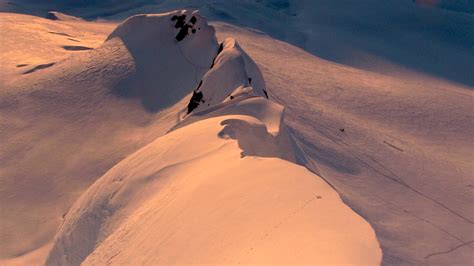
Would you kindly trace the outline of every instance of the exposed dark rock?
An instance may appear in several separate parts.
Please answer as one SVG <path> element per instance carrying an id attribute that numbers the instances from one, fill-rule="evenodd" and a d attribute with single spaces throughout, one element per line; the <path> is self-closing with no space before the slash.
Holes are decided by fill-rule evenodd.
<path id="1" fill-rule="evenodd" d="M 191 113 L 194 109 L 198 107 L 203 98 L 203 93 L 195 90 L 187 107 L 188 109 L 187 114 Z"/>
<path id="2" fill-rule="evenodd" d="M 178 42 L 183 40 L 188 34 L 190 29 L 193 34 L 196 33 L 196 29 L 193 28 L 196 22 L 197 22 L 197 18 L 193 15 L 187 24 L 186 21 L 186 15 L 182 14 L 184 15 L 174 15 L 171 19 L 171 21 L 176 21 L 175 25 L 173 26 L 178 29 L 179 29 L 178 33 L 175 37 Z"/>
<path id="3" fill-rule="evenodd" d="M 223 50 L 224 46 L 223 42 L 221 42 L 217 53 L 213 60 L 212 64 L 211 65 L 210 69 L 212 69 L 215 63 L 215 61 L 217 57 Z"/>
<path id="4" fill-rule="evenodd" d="M 173 27 L 178 28 L 182 28 L 185 24 L 186 15 L 185 14 L 178 16 L 179 15 L 174 15 L 171 19 L 171 21 L 176 21 L 175 26 Z"/>

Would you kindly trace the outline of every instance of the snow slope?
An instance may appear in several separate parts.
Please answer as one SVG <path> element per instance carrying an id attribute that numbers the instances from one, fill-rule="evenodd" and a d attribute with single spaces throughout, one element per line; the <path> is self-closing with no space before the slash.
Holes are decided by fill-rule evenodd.
<path id="1" fill-rule="evenodd" d="M 78 196 L 96 179 L 125 157 L 169 130 L 177 122 L 177 114 L 189 100 L 184 98 L 197 84 L 203 74 L 201 70 L 203 65 L 210 66 L 218 46 L 213 32 L 205 33 L 212 28 L 202 23 L 200 32 L 176 45 L 173 40 L 177 30 L 168 19 L 164 32 L 158 32 L 139 44 L 142 50 L 150 42 L 148 57 L 137 55 L 138 48 L 127 39 L 114 38 L 101 45 L 112 29 L 108 23 L 91 23 L 79 21 L 53 21 L 29 16 L 1 13 L 2 37 L 6 40 L 2 45 L 2 88 L 0 92 L 1 120 L 0 178 L 2 185 L 0 213 L 2 217 L 0 242 L 2 242 L 1 258 L 15 257 L 36 249 L 50 242 L 63 216 Z M 191 47 L 190 42 L 200 49 L 199 42 L 204 42 L 211 51 L 195 56 L 184 57 Z M 63 47 L 72 45 L 93 48 L 86 50 L 68 50 Z M 142 31 L 152 31 L 145 25 L 139 25 Z M 160 20 L 160 16 L 154 16 L 147 20 Z M 156 59 L 159 64 L 151 64 L 150 59 Z M 152 77 L 161 79 L 158 83 Z M 163 68 L 170 72 L 160 72 Z"/>
<path id="2" fill-rule="evenodd" d="M 123 9 L 116 3 L 113 8 L 90 7 L 70 10 L 72 14 L 102 14 L 111 18 L 124 18 L 135 13 L 167 11 L 178 7 L 193 6 L 214 20 L 226 21 L 233 24 L 215 23 L 220 41 L 230 36 L 237 38 L 241 46 L 250 54 L 262 71 L 270 98 L 287 107 L 285 119 L 308 159 L 307 166 L 330 182 L 348 204 L 371 223 L 384 252 L 383 264 L 465 264 L 473 260 L 472 176 L 474 108 L 472 99 L 473 39 L 474 25 L 472 16 L 414 4 L 410 1 L 359 1 L 355 4 L 349 1 L 240 1 L 238 6 L 232 1 L 165 1 Z M 85 52 L 64 50 L 59 44 L 67 38 L 49 41 L 54 34 L 43 34 L 41 43 L 34 39 L 40 31 L 30 30 L 26 27 L 16 27 L 15 31 L 28 32 L 12 38 L 4 38 L 12 43 L 7 50 L 18 48 L 14 57 L 32 58 L 33 54 L 43 60 L 40 64 L 48 64 L 50 58 Z M 90 165 L 105 158 L 112 161 L 109 165 L 90 168 L 89 180 L 77 190 L 82 191 L 94 180 L 126 155 L 161 135 L 166 129 L 157 122 L 154 126 L 140 124 L 133 127 L 149 134 L 146 138 L 135 133 L 121 133 L 133 139 L 123 145 L 123 139 L 106 147 L 136 145 L 125 151 L 80 156 L 81 165 Z M 3 117 L 18 117 L 36 126 L 8 129 L 5 134 L 23 132 L 22 143 L 45 131 L 33 129 L 41 125 L 34 117 L 35 106 L 22 117 L 11 115 L 22 112 L 3 112 Z M 10 173 L 20 172 L 27 165 L 36 165 L 33 170 L 44 168 L 58 169 L 62 164 L 30 163 L 44 157 L 55 143 L 65 143 L 64 139 L 75 134 L 66 134 L 61 138 L 48 136 L 52 142 L 37 156 L 16 168 L 10 166 Z M 81 41 L 95 38 L 105 38 L 112 25 L 94 23 L 65 29 L 71 36 L 75 30 L 85 35 Z M 30 215 L 38 221 L 42 217 L 60 217 L 78 196 L 79 191 L 58 210 Z M 40 242 L 17 244 L 16 254 L 27 253 L 50 240 L 53 234 L 50 230 Z M 103 134 L 90 134 L 90 128 L 80 121 L 72 132 L 97 139 L 101 145 L 109 139 Z M 17 195 L 8 201 L 5 196 L 1 201 L 15 204 L 25 190 L 24 186 L 10 186 L 3 195 Z M 21 60 L 13 60 L 9 66 L 2 69 L 22 78 L 16 64 L 21 64 Z M 22 229 L 11 226 L 8 230 L 21 232 L 26 223 L 34 224 L 28 216 L 15 221 Z M 42 15 L 48 11 L 29 6 L 15 6 L 18 13 L 28 9 Z M 184 101 L 169 112 L 168 120 L 188 103 Z M 35 22 L 35 28 L 46 23 L 27 16 L 21 23 Z M 26 199 L 20 207 L 37 206 L 37 199 Z M 459 11 L 467 10 L 461 1 L 452 1 Z M 106 126 L 104 130 L 114 135 L 118 126 Z M 24 213 L 13 206 L 7 214 L 18 215 Z M 277 38 L 306 49 L 302 50 L 272 38 Z M 158 113 L 149 121 L 159 121 L 165 117 Z M 5 25 L 12 27 L 15 23 L 0 23 L 3 34 Z M 44 224 L 58 225 L 60 218 Z M 71 158 L 63 155 L 58 162 L 65 162 Z M 36 149 L 23 143 L 22 150 Z M 38 105 L 50 105 L 61 97 Z M 15 152 L 6 153 L 9 157 L 18 158 Z M 19 36 L 25 36 L 24 41 L 14 41 Z M 38 230 L 29 230 L 28 234 L 36 235 Z M 31 41 L 36 45 L 20 46 Z M 97 116 L 104 122 L 106 115 Z M 61 128 L 59 120 L 54 129 Z M 11 22 L 24 16 L 16 16 Z M 41 186 L 33 186 L 33 192 Z"/>
<path id="3" fill-rule="evenodd" d="M 49 10 L 59 10 L 90 19 L 105 18 L 119 21 L 138 13 L 160 13 L 182 8 L 197 9 L 210 20 L 222 21 L 238 26 L 256 29 L 280 40 L 288 42 L 324 59 L 362 69 L 398 77 L 418 79 L 424 75 L 437 77 L 474 87 L 474 78 L 471 73 L 474 68 L 474 56 L 472 49 L 474 42 L 474 19 L 473 14 L 474 2 L 470 0 L 371 0 L 349 1 L 317 0 L 228 0 L 224 1 L 206 0 L 184 0 L 180 1 L 168 0 L 120 1 L 112 0 L 96 2 L 92 1 L 81 1 L 85 4 L 80 6 L 74 1 L 49 1 L 33 8 L 35 1 L 25 0 L 10 1 L 24 4 L 17 7 L 18 12 L 30 11 L 42 16 Z"/>
<path id="4" fill-rule="evenodd" d="M 342 203 L 336 192 L 316 175 L 293 163 L 304 157 L 283 123 L 283 107 L 267 100 L 264 81 L 258 67 L 233 39 L 224 40 L 220 53 L 213 30 L 199 14 L 184 11 L 177 11 L 160 15 L 141 15 L 132 17 L 121 24 L 107 37 L 104 44 L 89 50 L 77 50 L 46 67 L 26 66 L 34 71 L 19 72 L 11 71 L 6 80 L 1 99 L 6 128 L 2 133 L 8 144 L 2 147 L 2 182 L 6 185 L 2 196 L 2 211 L 8 219 L 2 225 L 3 264 L 41 263 L 49 252 L 46 264 L 55 265 L 104 262 L 112 259 L 123 264 L 140 257 L 145 265 L 160 262 L 267 262 L 288 261 L 339 263 L 354 261 L 377 265 L 381 259 L 381 252 L 373 230 L 365 220 Z M 175 122 L 181 122 L 171 132 L 122 161 L 88 187 L 108 165 L 154 136 L 160 135 Z M 185 95 L 194 89 L 204 95 L 202 105 L 187 113 L 186 105 L 191 99 Z M 59 26 L 88 28 L 86 22 L 73 20 L 59 21 Z M 21 15 L 2 14 L 4 20 L 32 19 Z M 21 57 L 13 45 L 8 50 L 11 62 Z M 61 226 L 51 247 L 50 236 L 62 218 Z M 159 246 L 154 245 L 163 239 L 164 233 L 175 235 Z M 219 206 L 209 194 L 209 189 L 221 197 Z M 145 230 L 134 238 L 120 239 L 137 230 Z M 190 256 L 176 256 L 185 244 Z M 220 226 L 210 231 L 202 230 L 209 222 Z M 162 224 L 152 223 L 153 233 L 147 231 L 151 219 L 159 219 Z M 20 164 L 7 158 L 17 158 L 20 152 L 25 158 Z M 41 26 L 50 27 L 46 20 L 36 19 Z M 182 234 L 195 234 L 192 242 Z M 149 243 L 139 247 L 136 241 L 143 243 L 143 236 Z M 70 204 L 85 190 L 83 194 L 69 210 Z M 150 215 L 148 220 L 136 219 L 142 215 Z M 212 212 L 204 217 L 196 216 L 201 212 Z M 98 166 L 92 162 L 109 159 Z M 13 63 L 1 67 L 12 70 Z M 156 256 L 155 248 L 160 250 L 162 256 Z M 59 35 L 48 32 L 39 36 Z M 210 171 L 197 171 L 202 166 Z M 40 145 L 26 146 L 32 142 Z M 92 28 L 100 24 L 90 23 Z"/>
<path id="5" fill-rule="evenodd" d="M 408 80 L 355 69 L 323 60 L 285 43 L 276 41 L 269 36 L 226 24 L 216 23 L 219 40 L 234 35 L 243 47 L 261 68 L 268 87 L 270 98 L 287 107 L 286 121 L 309 159 L 308 167 L 330 182 L 349 205 L 366 218 L 374 228 L 384 252 L 384 264 L 422 263 L 439 264 L 465 264 L 473 260 L 474 218 L 472 185 L 474 169 L 472 163 L 473 155 L 474 106 L 472 88 L 423 76 Z"/>
<path id="6" fill-rule="evenodd" d="M 343 263 L 379 264 L 381 256 L 374 232 L 364 220 L 343 204 L 336 192 L 322 180 L 304 168 L 278 158 L 276 154 L 271 154 L 272 147 L 260 144 L 261 154 L 247 149 L 250 142 L 265 141 L 266 126 L 261 120 L 245 115 L 240 115 L 236 107 L 237 112 L 201 120 L 171 132 L 153 142 L 115 166 L 95 183 L 76 203 L 67 214 L 49 257 L 47 265 L 101 264 L 139 264 L 144 265 L 194 263 Z M 240 105 L 256 104 L 270 109 L 272 104 L 262 99 L 241 100 Z M 281 118 L 271 112 L 264 115 L 266 119 Z M 278 138 L 280 131 L 276 131 L 274 138 Z M 257 131 L 263 134 L 251 134 Z"/>
<path id="7" fill-rule="evenodd" d="M 294 144 L 283 122 L 283 108 L 263 98 L 265 85 L 258 68 L 233 39 L 227 39 L 213 61 L 200 86 L 193 92 L 203 95 L 195 109 L 189 109 L 186 116 L 177 129 L 156 140 L 115 166 L 86 191 L 68 212 L 59 230 L 48 258 L 46 265 L 113 264 L 208 263 L 273 263 L 282 262 L 378 264 L 382 258 L 374 232 L 364 220 L 343 204 L 335 191 L 321 179 L 302 167 L 290 163 L 297 160 L 295 153 L 301 153 Z M 132 35 L 147 25 L 153 25 L 157 32 L 169 28 L 170 19 L 181 25 L 193 24 L 192 29 L 201 29 L 206 24 L 193 23 L 193 17 L 200 21 L 204 18 L 184 11 L 183 21 L 179 22 L 181 14 L 170 14 L 133 17 L 125 21 L 107 39 L 129 39 L 146 46 L 148 40 Z M 202 51 L 214 48 L 214 42 L 201 42 L 196 38 L 197 46 L 189 42 L 187 48 Z M 313 200 L 327 198 L 327 202 L 314 205 Z M 193 95 L 191 102 L 196 101 Z"/>

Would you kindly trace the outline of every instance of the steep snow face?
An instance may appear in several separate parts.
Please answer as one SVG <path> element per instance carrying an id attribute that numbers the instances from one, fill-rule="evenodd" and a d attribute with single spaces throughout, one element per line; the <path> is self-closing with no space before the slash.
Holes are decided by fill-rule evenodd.
<path id="1" fill-rule="evenodd" d="M 259 140 L 266 143 L 265 136 L 258 131 L 277 137 L 282 133 L 273 126 L 281 119 L 281 107 L 260 97 L 233 102 L 234 109 L 223 110 L 214 117 L 202 119 L 171 132 L 138 151 L 114 167 L 85 192 L 69 211 L 60 229 L 46 265 L 84 265 L 109 263 L 121 265 L 134 264 L 144 265 L 194 263 L 351 263 L 374 265 L 380 262 L 381 254 L 374 232 L 364 220 L 343 204 L 336 192 L 321 179 L 302 167 L 276 157 L 266 158 L 254 153 L 254 147 L 240 144 L 253 140 L 253 145 Z M 251 106 L 268 111 L 254 117 L 238 113 Z M 272 145 L 259 144 L 260 148 L 271 154 Z M 266 129 L 273 129 L 272 134 Z"/>
<path id="2" fill-rule="evenodd" d="M 191 88 L 195 87 L 204 74 L 209 68 L 218 50 L 218 45 L 213 27 L 208 25 L 205 19 L 196 12 L 184 11 L 177 11 L 158 15 L 139 15 L 131 17 L 118 26 L 108 37 L 105 46 L 124 45 L 133 58 L 135 66 L 135 73 L 118 84 L 115 92 L 123 96 L 130 96 L 140 98 L 146 110 L 155 111 L 175 103 L 187 94 Z M 157 91 L 157 87 L 165 88 Z"/>
<path id="3" fill-rule="evenodd" d="M 229 38 L 220 44 L 218 54 L 212 63 L 211 68 L 205 75 L 194 92 L 192 97 L 188 105 L 187 113 L 189 114 L 194 110 L 198 111 L 221 103 L 241 97 L 256 96 L 268 97 L 262 75 L 255 63 L 240 47 L 233 38 Z"/>

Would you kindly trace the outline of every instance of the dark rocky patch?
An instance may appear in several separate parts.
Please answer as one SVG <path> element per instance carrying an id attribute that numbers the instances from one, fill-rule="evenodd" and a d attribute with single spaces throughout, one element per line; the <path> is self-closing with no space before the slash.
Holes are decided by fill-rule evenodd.
<path id="1" fill-rule="evenodd" d="M 186 24 L 187 25 L 185 25 L 181 28 L 176 36 L 177 37 L 175 37 L 178 42 L 183 40 L 188 34 L 188 29 L 192 27 L 193 26 L 190 26 Z"/>
<path id="2" fill-rule="evenodd" d="M 185 24 L 186 15 L 184 14 L 182 15 L 174 15 L 171 19 L 171 21 L 176 21 L 175 26 L 173 27 L 178 28 L 182 28 Z"/>
<path id="3" fill-rule="evenodd" d="M 263 91 L 267 99 L 269 98 L 266 90 L 264 88 Z"/>
<path id="4" fill-rule="evenodd" d="M 212 69 L 215 63 L 215 61 L 217 57 L 223 50 L 224 46 L 223 42 L 221 42 L 219 46 L 218 52 L 217 53 L 213 60 L 212 65 L 211 63 L 210 69 Z"/>
<path id="5" fill-rule="evenodd" d="M 198 91 L 202 85 L 203 81 L 201 80 L 199 83 L 197 88 L 196 91 Z"/>
<path id="6" fill-rule="evenodd" d="M 193 34 L 196 33 L 196 29 L 193 28 L 196 22 L 197 22 L 197 18 L 193 15 L 187 24 L 186 21 L 186 15 L 182 14 L 184 15 L 174 15 L 171 19 L 171 21 L 176 21 L 175 25 L 173 26 L 178 29 L 179 29 L 178 33 L 175 37 L 175 39 L 179 42 L 183 40 L 188 34 L 190 29 Z"/>
<path id="7" fill-rule="evenodd" d="M 187 107 L 188 109 L 187 114 L 191 113 L 194 109 L 198 107 L 203 98 L 203 93 L 195 90 Z"/>

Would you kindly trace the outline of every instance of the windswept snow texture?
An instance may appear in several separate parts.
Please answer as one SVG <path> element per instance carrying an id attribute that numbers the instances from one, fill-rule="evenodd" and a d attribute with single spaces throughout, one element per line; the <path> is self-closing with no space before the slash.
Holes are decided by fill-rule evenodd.
<path id="1" fill-rule="evenodd" d="M 322 264 L 349 263 L 373 265 L 380 263 L 381 255 L 375 235 L 368 223 L 342 203 L 336 192 L 321 179 L 302 167 L 279 158 L 283 151 L 275 152 L 280 144 L 289 141 L 285 126 L 281 124 L 282 107 L 262 98 L 240 99 L 236 108 L 217 109 L 218 115 L 211 118 L 204 118 L 173 131 L 151 143 L 115 166 L 86 191 L 69 211 L 60 229 L 46 265 L 83 265 L 111 264 L 122 265 L 137 264 L 142 265 L 212 263 L 226 264 L 245 263 L 318 263 Z M 249 108 L 256 110 L 267 110 L 254 117 L 239 113 Z M 278 140 L 273 143 L 266 142 L 267 134 Z M 266 155 L 255 153 L 258 146 Z"/>

